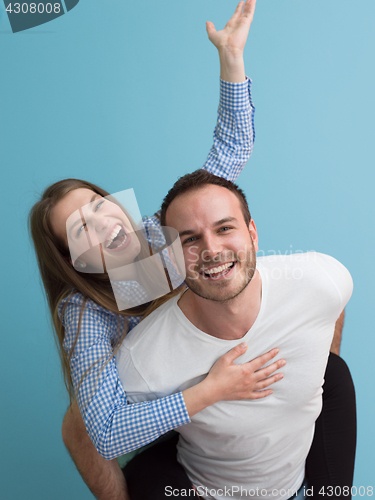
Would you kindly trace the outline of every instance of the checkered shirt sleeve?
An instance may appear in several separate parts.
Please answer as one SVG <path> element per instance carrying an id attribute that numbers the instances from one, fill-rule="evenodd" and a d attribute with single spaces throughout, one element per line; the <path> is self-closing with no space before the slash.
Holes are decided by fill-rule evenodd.
<path id="1" fill-rule="evenodd" d="M 126 394 L 119 379 L 115 361 L 112 356 L 113 348 L 124 329 L 130 330 L 139 323 L 141 317 L 129 317 L 125 319 L 88 300 L 82 310 L 84 297 L 78 292 L 59 303 L 59 314 L 65 328 L 64 350 L 69 354 L 71 350 L 70 366 L 76 397 L 88 434 L 100 454 L 107 459 L 111 459 L 139 448 L 151 442 L 163 434 L 190 421 L 182 393 L 178 393 L 167 397 L 142 403 L 128 404 Z M 214 132 L 214 144 L 203 167 L 214 174 L 233 181 L 237 178 L 251 154 L 254 140 L 254 128 L 253 121 L 254 109 L 250 95 L 251 80 L 241 83 L 220 82 L 220 100 L 217 125 Z M 162 233 L 158 216 L 153 216 L 144 220 L 145 231 L 151 233 L 154 242 L 158 231 L 162 239 Z M 81 321 L 79 335 L 76 340 L 79 321 Z"/>
<path id="2" fill-rule="evenodd" d="M 84 298 L 80 293 L 76 293 L 59 305 L 60 315 L 65 305 L 62 321 L 65 328 L 64 348 L 68 353 L 74 348 L 70 362 L 71 371 L 78 404 L 88 432 L 96 448 L 104 458 L 111 459 L 148 444 L 163 434 L 190 421 L 181 392 L 161 399 L 134 404 L 128 404 L 126 395 L 119 379 L 115 362 L 112 356 L 114 345 L 125 328 L 124 318 L 118 316 L 88 300 L 83 310 L 79 335 L 75 345 L 76 334 Z M 140 317 L 131 317 L 128 329 L 132 328 L 140 321 Z"/>
<path id="3" fill-rule="evenodd" d="M 254 115 L 255 109 L 252 102 L 251 93 L 251 79 L 247 78 L 245 82 L 239 83 L 227 82 L 220 79 L 220 98 L 217 124 L 213 135 L 214 143 L 210 151 L 205 164 L 203 168 L 216 175 L 234 182 L 242 171 L 252 152 L 255 138 L 254 119 Z"/>

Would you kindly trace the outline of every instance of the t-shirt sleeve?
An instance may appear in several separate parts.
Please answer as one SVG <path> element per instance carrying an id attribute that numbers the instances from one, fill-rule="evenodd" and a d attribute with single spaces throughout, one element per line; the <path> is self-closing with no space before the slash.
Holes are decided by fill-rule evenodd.
<path id="1" fill-rule="evenodd" d="M 317 263 L 324 271 L 330 279 L 338 294 L 340 303 L 340 312 L 342 311 L 348 302 L 352 294 L 353 288 L 353 281 L 351 275 L 345 266 L 343 265 L 333 257 L 320 253 L 316 253 Z"/>
<path id="2" fill-rule="evenodd" d="M 121 382 L 127 389 L 128 401 L 132 403 L 156 399 L 156 395 L 151 391 L 147 383 L 137 369 L 134 362 L 133 362 L 131 350 L 127 348 L 123 343 L 116 354 L 116 363 L 119 377 Z"/>

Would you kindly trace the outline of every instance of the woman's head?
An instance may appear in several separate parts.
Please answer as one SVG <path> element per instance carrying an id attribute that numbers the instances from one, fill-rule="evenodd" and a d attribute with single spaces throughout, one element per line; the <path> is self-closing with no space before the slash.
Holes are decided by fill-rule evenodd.
<path id="1" fill-rule="evenodd" d="M 92 284 L 109 280 L 103 272 L 103 264 L 108 269 L 131 262 L 140 254 L 141 244 L 137 235 L 134 231 L 138 229 L 128 214 L 115 200 L 110 198 L 108 192 L 91 183 L 75 179 L 66 179 L 53 184 L 45 190 L 40 200 L 32 208 L 29 219 L 29 225 L 43 282 L 48 296 L 51 287 L 61 292 L 68 287 L 77 289 L 91 297 L 88 288 Z M 149 249 L 143 249 L 143 253 L 147 253 Z"/>
<path id="2" fill-rule="evenodd" d="M 141 246 L 134 222 L 123 208 L 110 196 L 104 197 L 88 188 L 82 187 L 71 191 L 55 204 L 50 213 L 50 225 L 54 233 L 62 244 L 70 250 L 71 264 L 80 271 L 92 273 L 100 273 L 110 269 L 115 269 L 133 262 L 140 252 Z"/>

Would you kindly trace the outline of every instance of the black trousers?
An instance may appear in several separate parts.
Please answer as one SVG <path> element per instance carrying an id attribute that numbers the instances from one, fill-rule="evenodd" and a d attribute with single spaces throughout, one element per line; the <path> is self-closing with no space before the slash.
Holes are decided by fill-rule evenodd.
<path id="1" fill-rule="evenodd" d="M 350 489 L 352 485 L 356 444 L 356 407 L 354 387 L 349 370 L 345 362 L 338 356 L 331 353 L 327 364 L 323 396 L 323 409 L 316 423 L 314 438 L 306 463 L 306 474 L 310 490 L 313 494 L 310 499 L 324 499 L 331 500 L 337 498 L 348 500 L 351 498 Z M 174 434 L 171 438 L 155 445 L 136 456 L 123 470 L 128 486 L 131 500 L 159 500 L 169 498 L 199 498 L 193 496 L 192 485 L 182 466 L 176 460 L 176 446 L 178 439 L 178 434 Z M 182 495 L 177 494 L 178 490 Z"/>
<path id="2" fill-rule="evenodd" d="M 323 409 L 316 423 L 314 438 L 306 463 L 306 473 L 309 485 L 313 490 L 314 496 L 309 498 L 332 498 L 347 499 L 351 498 L 350 490 L 353 483 L 353 479 L 356 444 L 356 403 L 354 386 L 350 372 L 344 360 L 335 354 L 331 353 L 327 364 L 323 396 Z M 318 492 L 324 492 L 324 496 Z"/>

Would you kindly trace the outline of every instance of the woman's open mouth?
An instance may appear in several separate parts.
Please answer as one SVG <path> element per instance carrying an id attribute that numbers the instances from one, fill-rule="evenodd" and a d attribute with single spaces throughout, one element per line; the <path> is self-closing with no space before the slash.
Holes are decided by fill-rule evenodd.
<path id="1" fill-rule="evenodd" d="M 235 260 L 232 262 L 228 262 L 215 267 L 213 267 L 206 269 L 202 269 L 201 273 L 205 279 L 209 279 L 216 280 L 224 277 L 228 277 L 228 276 L 232 271 L 236 264 Z"/>
<path id="2" fill-rule="evenodd" d="M 126 232 L 125 227 L 121 224 L 116 224 L 111 230 L 105 241 L 103 246 L 104 246 L 106 250 L 113 251 L 120 251 L 127 247 L 131 240 L 130 234 Z"/>

